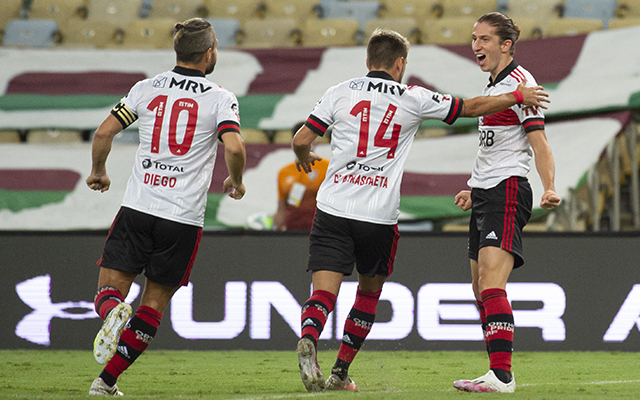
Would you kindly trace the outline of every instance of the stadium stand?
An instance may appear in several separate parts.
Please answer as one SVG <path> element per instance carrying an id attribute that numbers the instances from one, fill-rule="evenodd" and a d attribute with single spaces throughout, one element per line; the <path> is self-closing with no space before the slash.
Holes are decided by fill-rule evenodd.
<path id="1" fill-rule="evenodd" d="M 366 42 L 376 28 L 395 30 L 409 39 L 410 42 L 414 44 L 419 43 L 420 35 L 418 27 L 415 19 L 408 17 L 402 17 L 398 18 L 380 18 L 369 20 L 365 26 L 363 39 Z"/>
<path id="2" fill-rule="evenodd" d="M 82 138 L 81 134 L 77 131 L 51 130 L 31 130 L 28 135 L 26 139 L 27 143 L 77 143 L 82 142 Z"/>
<path id="3" fill-rule="evenodd" d="M 240 22 L 241 26 L 245 20 L 256 17 L 258 12 L 258 6 L 261 2 L 258 0 L 206 0 L 205 5 L 208 10 L 208 17 L 213 18 L 229 18 L 236 19 Z"/>
<path id="4" fill-rule="evenodd" d="M 6 144 L 7 143 L 18 143 L 21 141 L 20 134 L 18 131 L 1 131 L 0 134 L 0 143 Z"/>
<path id="5" fill-rule="evenodd" d="M 625 18 L 630 17 L 634 18 L 636 17 L 640 17 L 640 0 L 618 0 L 616 10 L 616 18 Z"/>
<path id="6" fill-rule="evenodd" d="M 293 47 L 301 44 L 301 36 L 300 31 L 297 27 L 297 21 L 292 18 L 271 18 L 257 19 L 245 20 L 244 27 L 239 34 L 238 47 L 243 48 L 262 48 L 285 47 Z"/>
<path id="7" fill-rule="evenodd" d="M 441 0 L 382 0 L 380 4 L 379 18 L 414 18 L 419 27 L 423 24 L 426 19 L 440 18 L 442 11 Z"/>
<path id="8" fill-rule="evenodd" d="M 477 19 L 480 16 L 489 12 L 492 12 L 496 10 L 496 0 L 442 0 L 443 13 L 442 18 L 452 18 L 469 17 Z"/>
<path id="9" fill-rule="evenodd" d="M 358 20 L 342 18 L 340 19 L 317 19 L 307 20 L 303 28 L 303 42 L 306 47 L 346 46 L 356 46 L 359 42 L 358 38 L 359 26 Z"/>
<path id="10" fill-rule="evenodd" d="M 176 22 L 195 17 L 204 17 L 208 12 L 204 4 L 204 0 L 153 0 L 149 13 L 149 18 L 168 18 L 172 19 Z"/>
<path id="11" fill-rule="evenodd" d="M 295 18 L 299 25 L 308 19 L 314 19 L 318 17 L 318 13 L 320 10 L 319 0 L 265 0 L 266 12 L 265 17 L 274 18 Z"/>
<path id="12" fill-rule="evenodd" d="M 364 30 L 366 23 L 372 19 L 377 18 L 380 6 L 379 2 L 375 1 L 356 1 L 352 2 L 329 2 L 322 5 L 322 15 L 324 18 L 335 19 L 339 19 L 344 18 L 357 20 L 359 24 L 360 30 Z"/>
<path id="13" fill-rule="evenodd" d="M 522 18 L 528 18 L 535 19 L 544 31 L 547 27 L 550 21 L 561 17 L 564 7 L 564 1 L 560 0 L 542 0 L 532 1 L 510 0 L 502 11 L 515 20 Z"/>
<path id="14" fill-rule="evenodd" d="M 240 24 L 237 19 L 229 18 L 205 18 L 213 25 L 218 41 L 218 48 L 223 49 L 229 47 L 235 47 L 237 44 L 236 36 L 240 30 Z"/>
<path id="15" fill-rule="evenodd" d="M 111 24 L 98 21 L 94 21 L 75 19 L 70 19 L 64 24 L 60 26 L 61 36 L 61 45 L 65 47 L 75 47 L 104 48 L 110 46 L 113 39 L 115 27 Z"/>
<path id="16" fill-rule="evenodd" d="M 22 0 L 4 0 L 0 2 L 0 32 L 3 33 L 5 29 L 8 22 L 13 19 L 20 19 L 20 11 L 22 7 Z"/>
<path id="17" fill-rule="evenodd" d="M 126 25 L 139 17 L 139 13 L 142 5 L 142 0 L 89 0 L 87 8 L 88 12 L 87 19 L 91 21 L 97 21 L 109 23 L 121 27 Z"/>
<path id="18" fill-rule="evenodd" d="M 542 37 L 544 33 L 542 25 L 537 19 L 524 17 L 513 18 L 515 24 L 519 27 L 520 31 L 520 35 L 519 40 L 538 39 Z"/>
<path id="19" fill-rule="evenodd" d="M 603 23 L 600 19 L 578 18 L 563 18 L 550 21 L 549 25 L 545 34 L 550 37 L 565 36 L 569 36 L 590 33 L 588 32 L 598 31 L 603 29 Z"/>
<path id="20" fill-rule="evenodd" d="M 640 17 L 636 17 L 634 18 L 615 18 L 610 20 L 609 22 L 608 29 L 618 29 L 637 26 L 640 26 Z"/>
<path id="21" fill-rule="evenodd" d="M 2 42 L 4 46 L 42 47 L 51 47 L 55 45 L 55 40 L 54 35 L 58 30 L 58 25 L 56 21 L 52 20 L 26 19 L 16 19 L 8 21 Z"/>
<path id="22" fill-rule="evenodd" d="M 86 18 L 88 11 L 86 7 L 86 0 L 33 0 L 29 9 L 29 19 L 48 19 L 55 20 L 60 27 L 70 19 L 75 19 Z"/>
<path id="23" fill-rule="evenodd" d="M 477 18 L 465 17 L 455 17 L 453 18 L 445 18 L 434 20 L 427 20 L 421 26 L 421 42 L 425 44 L 447 45 L 464 44 L 471 42 L 471 31 Z"/>
<path id="24" fill-rule="evenodd" d="M 615 11 L 617 3 L 617 0 L 565 0 L 564 15 L 565 18 L 596 19 L 600 19 L 602 22 L 604 27 L 607 28 L 609 20 L 615 17 Z"/>
<path id="25" fill-rule="evenodd" d="M 121 47 L 134 49 L 136 48 L 147 49 L 152 48 L 165 49 L 169 49 L 173 48 L 173 26 L 176 21 L 172 18 L 152 18 L 148 19 L 137 19 L 131 22 L 124 27 L 124 35 Z"/>

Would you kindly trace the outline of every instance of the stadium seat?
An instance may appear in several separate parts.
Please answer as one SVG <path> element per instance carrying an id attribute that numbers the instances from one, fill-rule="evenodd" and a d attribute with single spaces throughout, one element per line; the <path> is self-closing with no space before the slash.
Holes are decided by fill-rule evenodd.
<path id="1" fill-rule="evenodd" d="M 544 37 L 544 31 L 541 23 L 537 19 L 522 17 L 513 18 L 514 23 L 520 30 L 520 40 L 537 39 Z"/>
<path id="2" fill-rule="evenodd" d="M 238 20 L 229 18 L 205 18 L 213 27 L 215 31 L 218 42 L 218 48 L 221 49 L 229 47 L 236 47 L 236 36 L 240 28 L 240 24 Z"/>
<path id="3" fill-rule="evenodd" d="M 364 30 L 366 24 L 369 20 L 377 18 L 380 6 L 380 4 L 376 1 L 368 1 L 344 2 L 336 1 L 334 2 L 327 2 L 322 4 L 322 12 L 323 18 L 334 19 L 340 19 L 345 18 L 350 19 L 354 19 L 358 21 L 360 30 Z"/>
<path id="4" fill-rule="evenodd" d="M 62 40 L 61 45 L 67 47 L 80 47 L 101 48 L 108 47 L 111 43 L 113 39 L 115 27 L 110 24 L 98 21 L 79 20 L 71 19 L 61 26 Z"/>
<path id="5" fill-rule="evenodd" d="M 264 144 L 269 143 L 269 139 L 265 132 L 261 130 L 253 129 L 242 129 L 241 131 L 243 139 L 246 143 L 253 144 Z"/>
<path id="6" fill-rule="evenodd" d="M 481 16 L 487 13 L 496 11 L 496 0 L 443 0 L 442 4 L 443 8 L 443 18 L 471 17 L 477 20 Z"/>
<path id="7" fill-rule="evenodd" d="M 3 46 L 38 47 L 50 47 L 55 45 L 54 35 L 58 30 L 58 24 L 52 20 L 41 20 L 31 19 L 25 20 L 16 19 L 8 21 L 2 42 Z"/>
<path id="8" fill-rule="evenodd" d="M 77 143 L 82 142 L 82 137 L 79 131 L 69 131 L 55 130 L 32 130 L 28 133 L 27 138 L 27 143 Z"/>
<path id="9" fill-rule="evenodd" d="M 608 21 L 615 17 L 617 0 L 565 0 L 564 18 L 598 19 L 602 21 L 605 28 L 608 26 Z"/>
<path id="10" fill-rule="evenodd" d="M 122 45 L 125 48 L 144 48 L 169 49 L 173 48 L 173 30 L 175 22 L 174 18 L 158 18 L 156 19 L 138 19 L 131 22 L 124 27 L 124 39 Z"/>
<path id="11" fill-rule="evenodd" d="M 208 18 L 230 18 L 238 20 L 242 24 L 245 20 L 257 17 L 257 11 L 260 0 L 206 0 L 205 4 L 208 10 Z"/>
<path id="12" fill-rule="evenodd" d="M 640 17 L 640 0 L 618 0 L 616 11 L 616 17 L 619 18 L 636 17 Z"/>
<path id="13" fill-rule="evenodd" d="M 618 29 L 630 27 L 640 26 L 640 17 L 636 17 L 634 18 L 615 18 L 610 20 L 609 23 L 609 29 Z"/>
<path id="14" fill-rule="evenodd" d="M 9 20 L 16 19 L 20 19 L 20 12 L 22 5 L 22 0 L 0 0 L 0 31 L 4 30 Z"/>
<path id="15" fill-rule="evenodd" d="M 21 141 L 20 137 L 20 133 L 17 131 L 0 131 L 0 143 L 18 143 Z"/>
<path id="16" fill-rule="evenodd" d="M 29 10 L 29 19 L 46 19 L 55 20 L 59 26 L 63 25 L 68 19 L 75 18 L 84 18 L 87 13 L 87 9 L 85 5 L 85 0 L 33 0 Z"/>
<path id="17" fill-rule="evenodd" d="M 139 18 L 139 12 L 142 5 L 142 0 L 89 0 L 88 7 L 88 14 L 87 19 L 91 21 L 98 21 L 108 23 L 122 27 L 126 26 L 130 22 Z"/>
<path id="18" fill-rule="evenodd" d="M 317 13 L 319 9 L 319 0 L 265 0 L 266 10 L 266 17 L 275 18 L 294 18 L 298 20 L 298 24 L 302 23 L 306 20 L 316 18 L 318 17 Z"/>
<path id="19" fill-rule="evenodd" d="M 181 22 L 190 18 L 206 16 L 206 9 L 204 5 L 204 0 L 154 0 L 150 10 L 149 18 L 168 18 L 172 19 L 176 22 Z"/>
<path id="20" fill-rule="evenodd" d="M 405 36 L 413 44 L 418 44 L 420 39 L 419 32 L 415 18 L 403 17 L 401 18 L 383 18 L 370 20 L 365 26 L 363 40 L 366 44 L 368 40 L 373 32 L 376 28 L 393 30 Z"/>
<path id="21" fill-rule="evenodd" d="M 588 32 L 598 31 L 603 29 L 603 22 L 599 19 L 564 18 L 551 20 L 545 35 L 550 37 L 565 36 L 569 36 L 590 33 Z"/>
<path id="22" fill-rule="evenodd" d="M 436 20 L 428 20 L 421 25 L 421 33 L 422 43 L 429 44 L 443 45 L 470 44 L 472 31 L 477 18 L 473 17 L 457 17 L 455 18 L 444 18 Z"/>
<path id="23" fill-rule="evenodd" d="M 379 15 L 380 18 L 400 18 L 405 17 L 414 18 L 419 26 L 427 19 L 438 18 L 442 15 L 442 0 L 381 0 L 381 3 Z"/>
<path id="24" fill-rule="evenodd" d="M 303 29 L 303 43 L 305 47 L 351 46 L 354 46 L 358 44 L 359 23 L 356 19 L 317 19 L 307 20 Z"/>
<path id="25" fill-rule="evenodd" d="M 263 48 L 292 47 L 300 44 L 295 41 L 296 36 L 295 33 L 298 32 L 297 38 L 300 36 L 296 20 L 292 18 L 267 18 L 263 19 L 250 19 L 244 22 L 244 27 L 241 32 L 242 42 L 237 43 L 240 48 Z"/>
<path id="26" fill-rule="evenodd" d="M 508 3 L 505 14 L 514 20 L 522 18 L 528 18 L 535 19 L 540 25 L 544 31 L 547 28 L 550 21 L 561 17 L 564 5 L 564 0 L 539 0 L 533 1 L 511 0 Z"/>

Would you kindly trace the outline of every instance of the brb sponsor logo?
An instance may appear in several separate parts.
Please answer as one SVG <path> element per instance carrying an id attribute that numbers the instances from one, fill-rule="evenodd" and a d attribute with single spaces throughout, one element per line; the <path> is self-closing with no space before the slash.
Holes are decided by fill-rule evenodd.
<path id="1" fill-rule="evenodd" d="M 252 340 L 268 340 L 272 338 L 272 320 L 276 312 L 296 335 L 300 336 L 300 315 L 301 305 L 280 281 L 227 281 L 225 285 L 224 303 L 218 305 L 225 310 L 223 319 L 218 321 L 198 321 L 194 319 L 193 283 L 178 290 L 172 299 L 169 318 L 173 329 L 180 337 L 187 339 L 232 339 L 247 331 Z M 426 283 L 415 293 L 398 282 L 386 282 L 380 300 L 391 304 L 390 320 L 375 323 L 371 328 L 368 340 L 401 340 L 415 330 L 425 341 L 482 341 L 483 337 L 470 283 Z M 17 284 L 15 288 L 20 299 L 33 310 L 16 325 L 15 334 L 30 342 L 46 346 L 50 345 L 51 322 L 54 318 L 76 320 L 99 318 L 91 301 L 53 303 L 51 299 L 51 277 L 44 274 Z M 566 296 L 562 287 L 554 283 L 508 283 L 507 288 L 511 302 L 528 302 L 536 308 L 514 309 L 514 318 L 517 328 L 537 327 L 544 341 L 561 342 L 566 340 L 566 327 L 563 318 L 566 306 Z M 624 342 L 634 328 L 640 327 L 640 284 L 635 284 L 602 337 L 602 342 Z M 328 319 L 320 340 L 342 339 L 344 322 L 350 312 L 357 288 L 357 282 L 343 282 L 333 315 Z M 125 301 L 132 303 L 140 293 L 140 288 L 135 282 Z M 496 326 L 491 329 L 513 329 L 512 326 Z"/>
<path id="2" fill-rule="evenodd" d="M 157 173 L 145 173 L 144 178 L 144 183 L 150 185 L 154 186 L 175 187 L 177 182 L 177 178 L 173 176 L 168 176 Z M 146 158 L 148 159 L 143 160 L 142 165 L 144 169 L 148 169 L 152 168 L 156 170 L 181 173 L 184 173 L 184 167 L 171 165 L 156 161 Z"/>

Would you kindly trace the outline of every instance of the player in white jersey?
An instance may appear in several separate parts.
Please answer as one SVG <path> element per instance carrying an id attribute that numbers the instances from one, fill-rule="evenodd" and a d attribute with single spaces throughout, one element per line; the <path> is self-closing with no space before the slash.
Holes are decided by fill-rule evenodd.
<path id="1" fill-rule="evenodd" d="M 551 210 L 561 202 L 554 188 L 554 160 L 544 132 L 544 116 L 540 107 L 517 105 L 500 112 L 479 118 L 479 148 L 471 179 L 467 182 L 472 191 L 462 190 L 455 198 L 455 203 L 463 210 L 471 209 L 469 240 L 469 257 L 471 261 L 472 285 L 480 314 L 484 337 L 490 360 L 490 372 L 476 379 L 455 381 L 453 386 L 460 390 L 474 392 L 514 392 L 515 380 L 511 372 L 511 365 L 514 328 L 513 314 L 505 289 L 510 272 L 524 263 L 521 238 L 521 231 L 529 219 L 532 209 L 532 193 L 526 177 L 533 151 L 537 169 L 545 190 L 541 198 L 540 207 Z M 533 76 L 514 61 L 513 56 L 519 31 L 510 18 L 496 12 L 483 15 L 474 26 L 472 37 L 472 48 L 483 71 L 491 73 L 489 83 L 483 91 L 483 95 L 495 96 L 510 92 L 523 82 L 536 85 Z"/>
<path id="2" fill-rule="evenodd" d="M 301 317 L 302 333 L 297 349 L 303 383 L 308 391 L 333 390 L 356 390 L 357 386 L 348 376 L 348 369 L 372 326 L 383 284 L 392 271 L 399 236 L 397 227 L 400 187 L 405 161 L 417 130 L 425 119 L 439 119 L 451 124 L 459 117 L 478 116 L 499 111 L 516 104 L 517 98 L 525 97 L 528 104 L 539 105 L 546 94 L 520 84 L 513 94 L 465 100 L 433 92 L 421 87 L 401 84 L 406 65 L 409 46 L 408 40 L 395 31 L 375 30 L 366 48 L 368 75 L 346 81 L 328 89 L 303 126 L 296 134 L 292 143 L 298 167 L 308 173 L 312 170 L 314 162 L 322 159 L 309 150 L 313 141 L 333 125 L 331 139 L 332 155 L 326 177 L 319 190 L 316 214 L 310 236 L 310 255 L 307 269 L 312 271 L 313 294 L 304 304 Z M 358 271 L 359 285 L 354 305 L 345 323 L 343 340 L 331 376 L 325 381 L 317 363 L 316 345 L 329 313 L 333 310 L 343 277 L 352 274 L 354 263 Z"/>
<path id="3" fill-rule="evenodd" d="M 106 365 L 98 378 L 92 383 L 89 395 L 122 395 L 115 384 L 118 378 L 146 348 L 155 335 L 168 302 L 179 287 L 187 285 L 200 242 L 208 191 L 211 181 L 218 140 L 224 142 L 226 163 L 229 174 L 223 184 L 223 191 L 235 199 L 241 199 L 245 192 L 242 176 L 245 160 L 245 148 L 239 129 L 238 103 L 235 95 L 204 78 L 214 70 L 217 57 L 217 40 L 212 26 L 203 19 L 195 18 L 175 25 L 174 47 L 177 63 L 174 69 L 136 83 L 95 132 L 92 153 L 93 163 L 91 173 L 86 182 L 91 189 L 103 192 L 109 189 L 111 183 L 106 171 L 106 162 L 114 136 L 138 119 L 140 141 L 133 169 L 121 207 L 109 233 L 100 262 L 100 273 L 94 307 L 104 323 L 94 342 L 94 356 L 99 363 Z M 146 278 L 139 308 L 131 319 L 132 309 L 124 300 L 135 277 L 143 272 Z"/>

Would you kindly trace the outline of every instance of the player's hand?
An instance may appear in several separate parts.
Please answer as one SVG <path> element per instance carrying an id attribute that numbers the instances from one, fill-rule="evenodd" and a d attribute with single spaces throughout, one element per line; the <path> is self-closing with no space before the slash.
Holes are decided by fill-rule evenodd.
<path id="1" fill-rule="evenodd" d="M 560 204 L 561 199 L 560 198 L 556 193 L 555 191 L 551 190 L 546 190 L 544 194 L 542 196 L 540 205 L 543 209 L 550 210 L 556 207 Z"/>
<path id="2" fill-rule="evenodd" d="M 462 190 L 464 191 L 461 191 L 456 195 L 454 200 L 454 204 L 458 206 L 461 210 L 466 211 L 470 209 L 472 205 L 471 194 L 471 192 L 467 190 Z"/>
<path id="3" fill-rule="evenodd" d="M 549 97 L 548 93 L 544 92 L 544 88 L 541 86 L 525 87 L 527 80 L 525 79 L 517 86 L 517 90 L 521 92 L 523 96 L 523 103 L 524 105 L 540 107 L 547 110 L 547 106 L 543 104 L 543 102 L 550 103 Z"/>
<path id="4" fill-rule="evenodd" d="M 228 196 L 234 199 L 239 200 L 245 195 L 246 191 L 245 185 L 243 183 L 237 184 L 232 182 L 231 177 L 227 177 L 223 183 L 223 193 L 229 192 Z"/>
<path id="5" fill-rule="evenodd" d="M 107 174 L 99 175 L 93 173 L 86 179 L 86 183 L 90 189 L 94 190 L 98 190 L 101 192 L 107 191 L 110 187 L 111 182 Z"/>
<path id="6" fill-rule="evenodd" d="M 316 161 L 320 161 L 323 159 L 313 152 L 309 152 L 309 153 L 305 160 L 301 160 L 297 157 L 295 161 L 296 167 L 298 171 L 303 171 L 308 174 L 312 171 L 312 166 L 314 166 Z"/>

